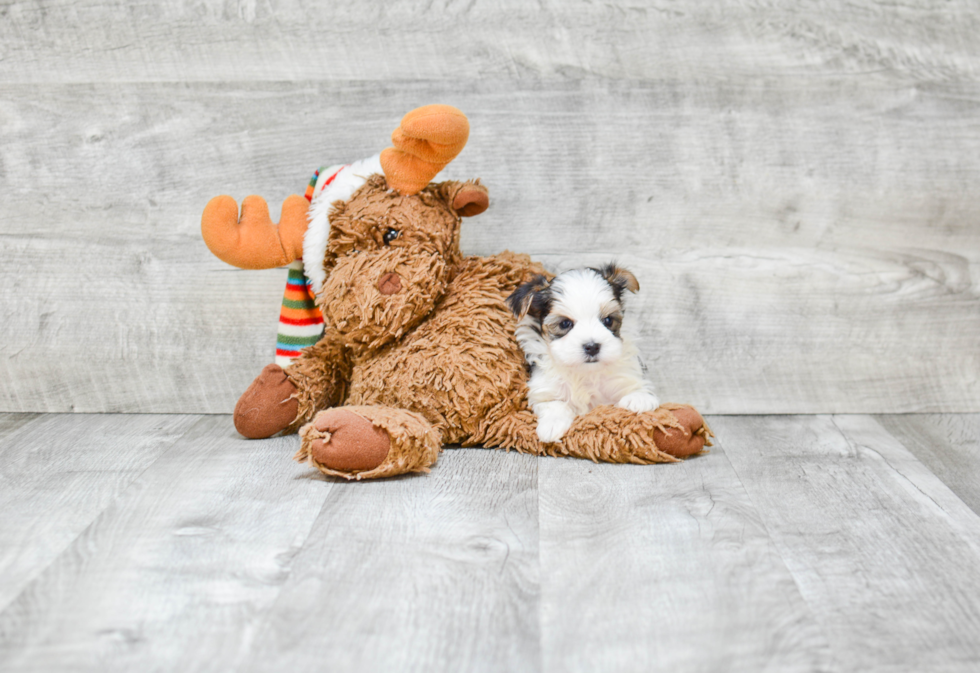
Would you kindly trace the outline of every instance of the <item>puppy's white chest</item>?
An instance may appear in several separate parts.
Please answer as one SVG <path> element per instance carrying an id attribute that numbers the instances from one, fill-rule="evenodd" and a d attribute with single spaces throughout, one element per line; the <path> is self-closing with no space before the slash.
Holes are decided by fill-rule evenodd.
<path id="1" fill-rule="evenodd" d="M 616 381 L 600 374 L 593 376 L 573 377 L 571 381 L 566 381 L 567 398 L 566 400 L 575 411 L 577 415 L 585 413 L 601 405 L 615 405 L 624 394 L 621 385 Z"/>

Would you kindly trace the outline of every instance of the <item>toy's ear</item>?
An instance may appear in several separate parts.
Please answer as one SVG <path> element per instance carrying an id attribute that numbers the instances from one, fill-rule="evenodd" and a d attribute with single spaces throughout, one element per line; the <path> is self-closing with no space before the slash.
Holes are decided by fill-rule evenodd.
<path id="1" fill-rule="evenodd" d="M 549 288 L 549 284 L 544 276 L 538 275 L 528 282 L 517 288 L 506 300 L 508 306 L 519 320 L 523 319 L 531 309 L 537 294 L 546 292 Z"/>
<path id="2" fill-rule="evenodd" d="M 618 288 L 617 297 L 624 289 L 634 293 L 640 289 L 638 281 L 634 275 L 629 271 L 611 263 L 597 270 L 614 288 Z"/>
<path id="3" fill-rule="evenodd" d="M 489 205 L 489 198 L 487 189 L 476 180 L 463 183 L 455 182 L 446 182 L 439 185 L 442 197 L 449 206 L 458 214 L 463 217 L 469 217 L 477 215 L 485 211 Z"/>

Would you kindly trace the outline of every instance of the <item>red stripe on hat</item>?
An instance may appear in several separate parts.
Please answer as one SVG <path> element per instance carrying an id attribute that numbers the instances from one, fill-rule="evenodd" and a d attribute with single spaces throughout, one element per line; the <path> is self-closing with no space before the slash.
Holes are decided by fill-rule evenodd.
<path id="1" fill-rule="evenodd" d="M 323 317 L 296 318 L 288 318 L 284 316 L 280 316 L 279 322 L 285 324 L 300 326 L 323 324 Z"/>
<path id="2" fill-rule="evenodd" d="M 350 166 L 350 164 L 341 167 L 333 174 L 328 178 L 326 180 L 321 188 L 321 191 L 326 188 L 326 186 L 330 185 L 339 174 L 341 172 L 346 168 Z"/>

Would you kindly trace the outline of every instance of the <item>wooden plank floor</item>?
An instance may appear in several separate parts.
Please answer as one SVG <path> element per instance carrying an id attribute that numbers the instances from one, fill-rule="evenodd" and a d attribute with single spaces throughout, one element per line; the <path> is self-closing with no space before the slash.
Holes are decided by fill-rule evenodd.
<path id="1" fill-rule="evenodd" d="M 227 416 L 0 414 L 0 670 L 443 671 L 975 671 L 980 660 L 980 414 L 865 416 L 734 416 L 709 418 L 720 440 L 710 453 L 675 465 L 617 466 L 474 449 L 445 451 L 431 474 L 360 484 L 328 479 L 290 460 L 296 437 L 250 442 L 237 437 Z"/>

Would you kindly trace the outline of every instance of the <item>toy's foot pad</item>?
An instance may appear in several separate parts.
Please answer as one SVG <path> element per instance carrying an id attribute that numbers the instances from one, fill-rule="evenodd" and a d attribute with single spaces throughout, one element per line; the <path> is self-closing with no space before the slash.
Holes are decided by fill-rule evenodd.
<path id="1" fill-rule="evenodd" d="M 709 447 L 711 434 L 699 412 L 690 406 L 670 405 L 669 409 L 681 427 L 680 428 L 667 426 L 662 429 L 658 427 L 653 432 L 654 440 L 658 449 L 674 457 L 680 458 L 696 454 L 704 450 L 706 443 Z"/>
<path id="2" fill-rule="evenodd" d="M 254 439 L 266 438 L 286 429 L 296 418 L 298 411 L 298 402 L 293 396 L 298 390 L 287 377 L 282 368 L 274 363 L 266 366 L 237 402 L 233 417 L 235 426 L 238 432 L 247 438 Z"/>
<path id="3" fill-rule="evenodd" d="M 391 443 L 388 433 L 357 413 L 341 408 L 319 412 L 312 423 L 313 432 L 309 434 L 310 442 L 308 452 L 315 462 L 329 469 L 341 472 L 361 472 L 371 470 L 381 465 L 385 460 L 389 452 Z"/>

